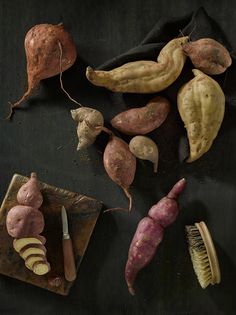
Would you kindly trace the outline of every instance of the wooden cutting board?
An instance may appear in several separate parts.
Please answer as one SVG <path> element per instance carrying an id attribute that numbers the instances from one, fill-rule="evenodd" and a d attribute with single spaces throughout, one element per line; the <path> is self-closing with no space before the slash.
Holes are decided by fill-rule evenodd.
<path id="1" fill-rule="evenodd" d="M 62 246 L 62 233 L 61 210 L 61 206 L 64 205 L 68 213 L 69 230 L 73 245 L 77 269 L 78 269 L 86 249 L 91 235 L 103 204 L 92 198 L 51 186 L 40 182 L 41 189 L 44 199 L 43 205 L 40 209 L 44 215 L 45 223 L 45 230 L 40 234 L 46 237 L 47 258 L 51 265 L 51 270 L 47 275 L 41 276 L 36 275 L 25 267 L 23 259 L 15 251 L 12 246 L 13 238 L 8 235 L 6 228 L 6 216 L 9 210 L 17 204 L 16 196 L 19 189 L 29 178 L 15 174 L 12 179 L 5 197 L 2 204 L 0 212 L 0 273 L 5 275 L 34 285 L 54 292 L 63 295 L 68 295 L 70 289 L 73 283 L 67 281 L 64 277 L 64 272 Z M 60 281 L 50 281 L 56 277 L 60 277 Z"/>

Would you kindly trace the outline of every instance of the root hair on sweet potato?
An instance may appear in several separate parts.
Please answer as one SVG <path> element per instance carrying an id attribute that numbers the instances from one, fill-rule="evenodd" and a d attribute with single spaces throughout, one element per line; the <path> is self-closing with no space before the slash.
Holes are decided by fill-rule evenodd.
<path id="1" fill-rule="evenodd" d="M 58 44 L 60 52 L 60 73 L 59 77 L 60 81 L 60 85 L 62 90 L 67 96 L 71 101 L 78 105 L 82 107 L 81 103 L 77 102 L 74 98 L 71 97 L 69 93 L 65 90 L 62 79 L 62 61 L 63 53 L 62 46 L 59 40 L 58 43 Z"/>

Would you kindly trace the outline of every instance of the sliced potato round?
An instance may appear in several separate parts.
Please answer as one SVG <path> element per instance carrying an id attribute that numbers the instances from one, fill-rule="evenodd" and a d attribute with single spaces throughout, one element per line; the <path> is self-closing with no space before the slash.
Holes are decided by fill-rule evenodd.
<path id="1" fill-rule="evenodd" d="M 51 268 L 49 263 L 46 261 L 37 261 L 33 264 L 32 268 L 33 272 L 38 275 L 43 275 L 49 272 Z"/>
<path id="2" fill-rule="evenodd" d="M 13 244 L 13 246 L 16 251 L 16 252 L 20 252 L 26 245 L 33 244 L 31 245 L 37 244 L 44 245 L 45 243 L 45 242 L 42 236 L 42 238 L 31 237 L 29 238 L 24 238 L 14 239 Z"/>
<path id="3" fill-rule="evenodd" d="M 21 257 L 25 260 L 26 260 L 28 256 L 32 255 L 37 254 L 45 255 L 46 253 L 46 249 L 44 245 L 36 244 L 28 244 L 30 245 L 26 245 L 19 253 Z"/>
<path id="4" fill-rule="evenodd" d="M 37 254 L 31 254 L 33 255 L 29 255 L 26 259 L 25 261 L 25 265 L 28 269 L 32 270 L 33 264 L 38 261 L 46 261 L 46 257 L 45 255 Z"/>

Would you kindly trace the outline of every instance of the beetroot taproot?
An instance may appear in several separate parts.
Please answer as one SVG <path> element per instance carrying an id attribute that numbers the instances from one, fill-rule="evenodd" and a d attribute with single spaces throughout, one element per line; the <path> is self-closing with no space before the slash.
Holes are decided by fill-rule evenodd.
<path id="1" fill-rule="evenodd" d="M 148 215 L 141 220 L 138 225 L 129 249 L 128 258 L 125 269 L 125 277 L 129 292 L 133 295 L 135 294 L 134 285 L 135 280 L 137 275 L 139 271 L 143 268 L 151 261 L 155 254 L 158 246 L 163 238 L 164 228 L 172 224 L 175 220 L 179 211 L 177 200 L 178 197 L 184 189 L 186 185 L 186 180 L 183 178 L 174 185 L 170 192 L 155 205 L 149 210 Z"/>

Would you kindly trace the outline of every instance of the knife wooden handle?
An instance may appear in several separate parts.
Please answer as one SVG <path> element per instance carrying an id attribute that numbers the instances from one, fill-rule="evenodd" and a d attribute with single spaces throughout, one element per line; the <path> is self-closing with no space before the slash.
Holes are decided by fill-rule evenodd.
<path id="1" fill-rule="evenodd" d="M 76 270 L 74 255 L 73 251 L 72 242 L 70 238 L 68 239 L 63 239 L 62 242 L 63 247 L 64 265 L 64 271 L 66 280 L 72 282 L 70 281 L 74 281 L 76 278 L 77 271 Z"/>

